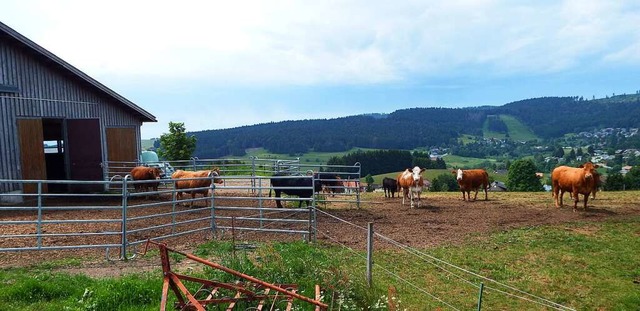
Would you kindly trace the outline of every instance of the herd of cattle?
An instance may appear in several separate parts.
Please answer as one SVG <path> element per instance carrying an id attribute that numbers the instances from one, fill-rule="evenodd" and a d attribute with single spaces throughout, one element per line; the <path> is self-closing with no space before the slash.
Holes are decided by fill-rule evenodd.
<path id="1" fill-rule="evenodd" d="M 299 208 L 306 197 L 307 207 L 314 193 L 323 192 L 332 194 L 359 189 L 360 185 L 358 181 L 344 180 L 338 175 L 326 173 L 315 173 L 313 179 L 304 176 L 294 177 L 287 174 L 277 173 L 271 177 L 271 188 L 275 193 L 277 207 L 282 208 L 280 200 L 282 194 L 300 197 Z M 589 194 L 595 198 L 595 193 L 600 185 L 600 176 L 596 170 L 599 166 L 588 162 L 576 168 L 565 166 L 560 166 L 554 169 L 551 175 L 552 183 L 552 192 L 556 207 L 562 207 L 564 193 L 569 192 L 571 197 L 574 201 L 574 212 L 579 200 L 579 193 L 583 195 L 584 208 L 586 211 Z M 420 196 L 425 186 L 425 182 L 422 173 L 426 170 L 417 166 L 412 169 L 407 169 L 397 175 L 396 179 L 385 177 L 382 182 L 385 197 L 395 198 L 395 192 L 402 193 L 402 205 L 408 199 L 411 209 L 415 206 L 420 207 L 421 200 Z M 177 199 L 181 200 L 183 192 L 191 194 L 190 206 L 193 202 L 197 193 L 206 196 L 212 181 L 216 183 L 223 183 L 218 167 L 211 170 L 193 171 L 176 170 L 171 176 L 175 183 Z M 455 176 L 461 192 L 463 201 L 471 201 L 470 192 L 475 191 L 473 201 L 477 200 L 478 190 L 484 191 L 486 201 L 488 198 L 489 180 L 488 173 L 483 169 L 452 170 Z M 161 170 L 157 168 L 139 166 L 132 169 L 130 175 L 134 181 L 149 181 L 134 184 L 135 191 L 157 191 L 161 177 Z"/>

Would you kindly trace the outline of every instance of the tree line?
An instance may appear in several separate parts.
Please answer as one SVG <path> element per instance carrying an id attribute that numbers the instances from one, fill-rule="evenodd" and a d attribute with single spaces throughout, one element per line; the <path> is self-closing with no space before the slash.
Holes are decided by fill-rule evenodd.
<path id="1" fill-rule="evenodd" d="M 227 129 L 190 132 L 198 139 L 194 155 L 201 158 L 214 158 L 226 156 L 243 156 L 247 148 L 261 147 L 273 153 L 295 155 L 311 151 L 322 152 L 342 152 L 356 147 L 378 149 L 404 149 L 408 150 L 424 147 L 459 147 L 460 155 L 477 156 L 492 156 L 497 152 L 486 146 L 472 146 L 466 148 L 458 143 L 458 138 L 463 134 L 481 137 L 483 124 L 487 121 L 489 130 L 501 133 L 508 133 L 508 128 L 498 115 L 503 114 L 513 116 L 532 129 L 535 134 L 545 139 L 562 137 L 565 133 L 574 133 L 607 127 L 640 127 L 640 94 L 617 96 L 605 99 L 587 100 L 577 97 L 548 97 L 527 99 L 495 107 L 490 106 L 462 108 L 422 108 L 402 109 L 386 115 L 362 115 L 331 119 L 303 120 L 266 123 Z M 475 151 L 477 147 L 483 147 L 482 151 Z"/>
<path id="2" fill-rule="evenodd" d="M 412 167 L 417 166 L 428 169 L 446 169 L 446 162 L 440 158 L 431 161 L 429 154 L 422 152 L 414 152 L 399 150 L 379 150 L 367 151 L 357 150 L 359 151 L 349 153 L 343 156 L 335 156 L 330 158 L 327 163 L 329 165 L 353 165 L 360 162 L 362 176 L 383 174 L 391 172 L 399 172 Z"/>

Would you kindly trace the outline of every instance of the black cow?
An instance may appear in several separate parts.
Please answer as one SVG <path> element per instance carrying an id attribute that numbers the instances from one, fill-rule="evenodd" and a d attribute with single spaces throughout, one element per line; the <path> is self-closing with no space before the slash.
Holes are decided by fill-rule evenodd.
<path id="1" fill-rule="evenodd" d="M 389 197 L 393 198 L 395 197 L 395 193 L 397 190 L 397 182 L 396 180 L 391 178 L 385 177 L 382 183 L 385 196 L 385 197 Z"/>
<path id="2" fill-rule="evenodd" d="M 312 186 L 312 180 L 307 176 L 294 176 L 286 178 L 271 178 L 271 184 L 275 193 L 275 200 L 278 208 L 283 208 L 280 201 L 281 193 L 297 196 L 301 198 L 310 198 L 306 201 L 308 207 L 310 201 L 314 194 L 314 192 L 320 192 L 322 189 L 322 185 L 316 173 L 314 176 L 315 183 L 313 189 L 308 188 Z M 277 189 L 283 187 L 307 187 L 307 189 Z M 275 177 L 290 176 L 283 173 L 277 173 L 273 175 Z M 303 201 L 300 199 L 298 207 L 301 207 Z M 271 196 L 271 189 L 268 195 Z"/>

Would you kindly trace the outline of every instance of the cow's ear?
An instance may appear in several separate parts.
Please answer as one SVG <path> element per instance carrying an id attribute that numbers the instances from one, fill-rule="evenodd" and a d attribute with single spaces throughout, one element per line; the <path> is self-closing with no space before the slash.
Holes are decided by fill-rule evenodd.
<path id="1" fill-rule="evenodd" d="M 457 171 L 456 170 L 452 170 L 451 173 L 453 174 L 457 174 Z"/>
<path id="2" fill-rule="evenodd" d="M 421 173 L 425 171 L 426 169 L 427 168 L 422 168 L 420 171 Z"/>
<path id="3" fill-rule="evenodd" d="M 594 168 L 599 168 L 600 166 L 598 164 L 594 164 Z"/>
<path id="4" fill-rule="evenodd" d="M 577 167 L 579 168 L 584 168 L 584 165 L 582 164 Z"/>

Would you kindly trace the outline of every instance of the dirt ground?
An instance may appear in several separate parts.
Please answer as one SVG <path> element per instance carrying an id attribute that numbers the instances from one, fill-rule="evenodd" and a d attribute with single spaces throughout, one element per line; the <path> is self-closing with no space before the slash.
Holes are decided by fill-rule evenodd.
<path id="1" fill-rule="evenodd" d="M 482 236 L 495 232 L 525 227 L 576 222 L 591 222 L 640 216 L 640 204 L 636 204 L 637 192 L 600 192 L 597 199 L 589 202 L 589 209 L 573 212 L 571 207 L 554 208 L 550 193 L 489 193 L 489 201 L 480 200 L 472 202 L 462 201 L 461 193 L 423 193 L 422 207 L 411 209 L 408 204 L 402 205 L 401 198 L 385 198 L 382 193 L 363 193 L 361 207 L 357 208 L 355 203 L 339 202 L 320 204 L 321 210 L 317 215 L 318 223 L 318 241 L 341 244 L 356 249 L 366 248 L 367 223 L 372 222 L 376 232 L 403 244 L 418 248 L 422 248 L 452 243 L 459 243 L 473 236 Z M 104 249 L 83 249 L 71 251 L 0 252 L 0 267 L 28 266 L 45 262 L 63 263 L 75 262 L 57 270 L 84 274 L 98 277 L 118 275 L 124 273 L 151 270 L 159 267 L 159 258 L 147 257 L 130 261 L 106 261 Z M 236 242 L 301 240 L 302 234 L 260 233 L 243 231 L 232 233 Z M 170 247 L 188 252 L 207 239 L 211 238 L 211 234 L 198 233 L 165 240 Z M 44 219 L 95 219 L 97 215 L 89 215 L 85 212 L 66 211 L 46 213 Z M 257 200 L 228 199 L 225 206 L 256 206 Z M 89 224 L 64 224 L 48 230 L 69 230 L 80 225 L 85 232 L 93 232 Z M 0 212 L 1 220 L 15 220 L 28 219 L 28 214 Z M 1 234 L 12 234 L 21 233 L 21 226 L 0 226 Z M 115 210 L 97 212 L 105 219 L 117 218 L 121 213 Z M 103 238 L 105 243 L 118 243 L 119 236 L 94 236 L 92 241 Z M 194 215 L 208 215 L 209 210 L 205 208 L 194 210 L 187 207 L 179 207 L 185 211 L 193 210 Z M 226 192 L 221 194 L 215 204 L 222 204 L 224 195 L 247 196 L 251 194 Z M 392 248 L 390 244 L 377 238 L 374 248 Z M 218 216 L 242 216 L 244 212 L 217 212 Z M 275 207 L 273 199 L 263 198 L 262 204 L 266 207 Z M 227 229 L 217 237 L 230 240 L 232 234 Z M 59 239 L 49 243 L 55 245 L 64 245 L 65 239 Z M 284 213 L 273 216 L 277 218 L 287 218 L 293 216 Z M 276 229 L 281 225 L 266 224 L 269 229 Z M 240 228 L 246 224 L 238 220 L 234 225 Z M 0 247 L 8 247 L 8 241 L 0 241 Z M 305 230 L 307 223 L 300 223 L 298 229 Z M 153 200 L 140 199 L 139 203 L 153 202 Z M 326 197 L 331 200 L 341 200 L 340 197 Z M 565 195 L 565 204 L 572 203 Z M 138 236 L 139 241 L 146 236 Z"/>

